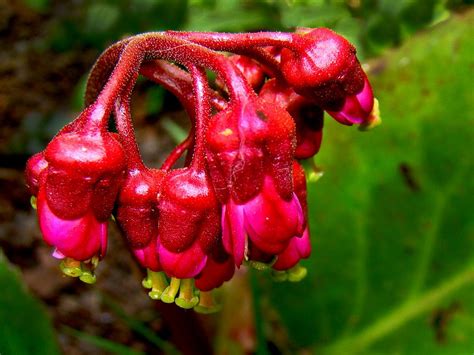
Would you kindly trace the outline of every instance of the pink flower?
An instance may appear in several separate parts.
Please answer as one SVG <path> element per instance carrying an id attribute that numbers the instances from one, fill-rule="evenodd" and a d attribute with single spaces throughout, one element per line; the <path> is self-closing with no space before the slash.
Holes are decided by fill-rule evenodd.
<path id="1" fill-rule="evenodd" d="M 195 286 L 202 291 L 209 291 L 222 285 L 226 281 L 230 280 L 234 273 L 235 267 L 233 259 L 229 254 L 227 254 L 222 244 L 222 240 L 219 241 L 210 253 L 205 266 L 199 275 L 195 279 Z"/>
<path id="2" fill-rule="evenodd" d="M 74 125 L 75 130 L 64 131 L 56 136 L 42 153 L 37 154 L 29 160 L 26 171 L 27 181 L 32 193 L 38 194 L 37 207 L 39 222 L 45 242 L 55 247 L 54 255 L 61 258 L 66 257 L 81 261 L 89 259 L 96 255 L 104 257 L 107 244 L 107 223 L 111 213 L 124 171 L 124 157 L 121 145 L 113 134 L 100 131 L 81 131 Z M 87 115 L 87 109 L 83 115 Z"/>
<path id="3" fill-rule="evenodd" d="M 364 77 L 364 85 L 361 91 L 354 95 L 348 96 L 344 99 L 342 107 L 338 110 L 328 110 L 329 114 L 341 123 L 349 125 L 354 124 L 360 124 L 366 122 L 370 115 L 374 106 L 374 98 L 371 86 L 366 76 Z"/>
<path id="4" fill-rule="evenodd" d="M 168 276 L 179 278 L 192 278 L 201 272 L 207 261 L 207 255 L 218 240 L 220 235 L 220 224 L 218 203 L 212 188 L 204 171 L 197 171 L 193 167 L 171 171 L 163 180 L 163 186 L 159 198 L 158 252 L 162 268 Z"/>
<path id="5" fill-rule="evenodd" d="M 92 212 L 88 211 L 83 215 L 74 219 L 67 219 L 57 216 L 51 209 L 47 201 L 45 188 L 43 185 L 40 189 L 37 201 L 37 208 L 40 228 L 46 243 L 55 247 L 55 256 L 72 258 L 76 260 L 88 260 L 97 254 L 101 259 L 105 254 L 107 243 L 107 221 L 99 222 Z"/>
<path id="6" fill-rule="evenodd" d="M 159 259 L 157 241 L 157 237 L 151 239 L 147 245 L 141 248 L 132 248 L 132 251 L 136 258 L 142 266 L 153 271 L 157 272 L 162 270 L 161 263 L 160 265 Z"/>
<path id="7" fill-rule="evenodd" d="M 300 237 L 295 236 L 291 239 L 286 249 L 282 253 L 278 254 L 276 263 L 272 267 L 276 270 L 282 271 L 287 270 L 294 266 L 302 259 L 308 258 L 311 253 L 311 246 L 308 227 L 303 231 L 303 235 Z"/>
<path id="8" fill-rule="evenodd" d="M 253 243 L 261 251 L 268 254 L 278 254 L 284 251 L 292 237 L 302 235 L 305 225 L 304 214 L 300 203 L 294 192 L 288 200 L 284 200 L 277 192 L 271 178 L 266 176 L 261 191 L 252 199 L 240 205 L 231 200 L 223 206 L 222 213 L 223 242 L 226 251 L 234 257 L 235 264 L 239 267 L 246 256 L 249 242 Z"/>

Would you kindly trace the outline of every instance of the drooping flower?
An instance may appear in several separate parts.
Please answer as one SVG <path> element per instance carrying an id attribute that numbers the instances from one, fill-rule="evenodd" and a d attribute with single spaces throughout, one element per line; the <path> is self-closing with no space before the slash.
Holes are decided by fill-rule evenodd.
<path id="1" fill-rule="evenodd" d="M 124 157 L 121 145 L 113 134 L 99 131 L 91 131 L 83 130 L 77 128 L 58 134 L 47 147 L 43 153 L 32 158 L 28 164 L 27 175 L 32 193 L 38 193 L 37 201 L 39 222 L 45 241 L 55 247 L 55 256 L 61 258 L 69 258 L 79 261 L 86 261 L 96 256 L 100 258 L 104 256 L 106 247 L 107 221 L 110 216 L 113 206 L 124 171 Z M 93 109 L 85 110 L 84 115 L 88 115 Z M 80 119 L 85 121 L 88 117 Z"/>
<path id="2" fill-rule="evenodd" d="M 285 250 L 277 255 L 276 262 L 272 265 L 272 269 L 280 271 L 288 270 L 295 266 L 302 259 L 308 258 L 311 252 L 311 245 L 309 227 L 307 222 L 308 218 L 307 197 L 306 180 L 304 171 L 301 165 L 295 161 L 293 167 L 293 179 L 295 191 L 295 195 L 296 195 L 301 204 L 306 222 L 302 235 L 296 235 L 291 238 L 289 243 Z"/>
<path id="3" fill-rule="evenodd" d="M 299 280 L 307 271 L 298 263 L 309 256 L 311 249 L 304 170 L 295 160 L 312 158 L 321 146 L 324 110 L 343 124 L 360 124 L 362 128 L 373 126 L 378 120 L 377 107 L 370 84 L 357 59 L 354 47 L 342 37 L 327 29 L 299 29 L 296 33 L 266 32 L 235 34 L 161 32 L 139 35 L 122 41 L 105 51 L 91 73 L 87 87 L 86 100 L 88 106 L 80 117 L 60 131 L 44 151 L 31 158 L 27 165 L 26 178 L 31 193 L 36 197 L 40 226 L 46 242 L 55 247 L 54 256 L 62 258 L 63 272 L 91 283 L 96 279 L 92 272 L 105 253 L 107 242 L 107 222 L 112 210 L 134 256 L 147 271 L 143 284 L 151 298 L 208 313 L 216 309 L 211 292 L 233 276 L 235 269 L 245 263 L 258 269 L 272 269 L 272 273 L 292 281 Z M 142 163 L 133 130 L 130 102 L 131 92 L 140 73 L 161 85 L 180 100 L 190 117 L 191 127 L 187 138 L 172 151 L 160 169 L 149 169 Z M 205 69 L 217 73 L 216 85 L 222 90 L 211 91 Z M 118 134 L 107 132 L 108 117 L 114 109 Z M 183 168 L 172 169 L 184 152 L 188 152 Z M 230 57 L 216 51 L 232 52 Z"/>
<path id="4" fill-rule="evenodd" d="M 293 192 L 292 171 L 295 138 L 294 123 L 288 113 L 278 105 L 273 105 L 262 100 L 249 98 L 247 102 L 220 113 L 214 117 L 208 131 L 208 163 L 215 190 L 223 205 L 222 212 L 223 244 L 227 252 L 233 256 L 235 264 L 239 267 L 246 256 L 249 239 L 266 253 L 275 254 L 283 251 L 292 236 L 303 233 L 303 215 L 300 204 Z"/>
<path id="5" fill-rule="evenodd" d="M 328 109 L 328 113 L 338 121 L 341 123 L 349 125 L 354 124 L 359 124 L 368 123 L 369 119 L 374 107 L 374 99 L 371 86 L 367 78 L 364 73 L 364 85 L 361 91 L 357 92 L 356 94 L 345 97 L 340 108 Z"/>
<path id="6" fill-rule="evenodd" d="M 295 194 L 288 200 L 282 199 L 275 188 L 271 178 L 267 176 L 260 193 L 250 200 L 244 203 L 238 204 L 231 200 L 223 206 L 222 214 L 223 236 L 223 242 L 226 250 L 234 256 L 235 263 L 238 267 L 246 256 L 250 241 L 260 250 L 268 254 L 276 255 L 282 252 L 288 245 L 291 238 L 297 235 L 301 237 L 305 224 L 303 212 L 300 204 Z"/>
<path id="7" fill-rule="evenodd" d="M 198 172 L 193 169 L 184 169 L 171 172 L 165 177 L 159 199 L 158 251 L 162 267 L 169 277 L 181 278 L 192 278 L 201 272 L 205 265 L 208 257 L 208 253 L 216 243 L 220 235 L 220 223 L 218 202 L 206 176 L 205 172 Z"/>
<path id="8" fill-rule="evenodd" d="M 274 78 L 267 81 L 259 92 L 259 97 L 268 102 L 280 106 L 286 110 L 295 121 L 296 131 L 296 146 L 294 156 L 297 159 L 307 159 L 317 154 L 321 146 L 324 111 L 309 99 L 296 93 L 293 89 L 280 81 Z"/>

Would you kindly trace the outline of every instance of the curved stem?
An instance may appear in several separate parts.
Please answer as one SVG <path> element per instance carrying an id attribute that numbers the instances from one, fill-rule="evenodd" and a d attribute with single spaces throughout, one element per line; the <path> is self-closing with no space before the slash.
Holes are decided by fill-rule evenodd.
<path id="1" fill-rule="evenodd" d="M 194 140 L 194 129 L 192 129 L 186 139 L 177 146 L 174 149 L 166 159 L 162 165 L 160 169 L 164 171 L 169 171 L 174 165 L 184 152 L 190 148 Z"/>
<path id="2" fill-rule="evenodd" d="M 84 98 L 85 106 L 87 107 L 91 105 L 96 99 L 111 74 L 119 59 L 121 53 L 126 45 L 130 42 L 131 38 L 127 38 L 108 47 L 100 56 L 95 63 L 88 76 Z"/>
<path id="3" fill-rule="evenodd" d="M 138 73 L 132 78 L 131 78 L 125 89 L 115 102 L 115 118 L 117 129 L 122 140 L 127 157 L 127 165 L 129 169 L 143 170 L 146 169 L 141 158 L 136 140 L 132 123 L 130 105 L 131 95 Z"/>
<path id="4" fill-rule="evenodd" d="M 246 56 L 250 57 L 260 63 L 263 67 L 264 72 L 269 76 L 278 78 L 280 80 L 284 80 L 279 67 L 279 62 L 266 50 L 262 48 L 247 48 L 249 49 L 244 49 L 236 51 L 236 53 Z"/>
<path id="5" fill-rule="evenodd" d="M 193 85 L 195 108 L 195 146 L 194 153 L 191 164 L 194 168 L 202 170 L 204 169 L 205 135 L 210 114 L 209 91 L 208 83 L 205 72 L 202 68 L 192 65 L 188 66 L 193 79 Z"/>
<path id="6" fill-rule="evenodd" d="M 256 47 L 265 47 L 270 46 L 283 47 L 291 49 L 298 50 L 294 43 L 295 37 L 293 33 L 279 32 L 265 32 L 243 33 L 227 33 L 205 32 L 192 32 L 170 31 L 166 31 L 166 33 L 181 38 L 186 39 L 195 43 L 205 46 L 214 50 L 225 51 L 229 51 L 233 52 L 243 50 L 251 50 Z"/>
<path id="7" fill-rule="evenodd" d="M 184 107 L 190 117 L 194 117 L 192 79 L 189 73 L 175 65 L 163 60 L 156 60 L 154 61 L 144 63 L 140 69 L 140 74 L 162 86 L 176 96 Z M 211 93 L 211 102 L 214 108 L 218 110 L 224 109 L 227 105 L 225 100 L 216 92 Z"/>
<path id="8" fill-rule="evenodd" d="M 193 106 L 194 102 L 192 86 L 192 80 L 189 74 L 175 65 L 174 65 L 163 60 L 155 60 L 143 64 L 140 69 L 140 74 L 162 86 L 176 96 L 183 106 L 192 120 L 194 116 L 194 108 Z"/>
<path id="9" fill-rule="evenodd" d="M 134 37 L 126 44 L 121 53 L 118 62 L 105 86 L 100 93 L 92 109 L 93 110 L 86 124 L 89 128 L 97 129 L 99 127 L 105 130 L 106 120 L 110 114 L 114 102 L 123 90 L 131 78 L 135 76 L 144 60 L 163 59 L 175 61 L 185 64 L 191 62 L 214 70 L 222 78 L 229 90 L 231 100 L 235 102 L 246 101 L 249 96 L 256 95 L 237 68 L 223 55 L 196 44 L 161 33 L 150 33 Z"/>

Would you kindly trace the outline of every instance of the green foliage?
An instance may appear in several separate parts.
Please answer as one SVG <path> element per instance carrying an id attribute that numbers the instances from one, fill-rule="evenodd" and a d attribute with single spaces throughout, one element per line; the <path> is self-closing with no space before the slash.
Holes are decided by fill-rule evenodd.
<path id="1" fill-rule="evenodd" d="M 437 0 L 415 1 L 410 0 L 398 1 L 377 1 L 373 0 L 355 1 L 327 0 L 305 0 L 295 1 L 271 0 L 267 1 L 255 0 L 238 1 L 234 0 L 215 1 L 211 0 L 178 1 L 152 0 L 123 0 L 115 1 L 107 0 L 93 1 L 89 0 L 77 8 L 72 5 L 68 17 L 59 19 L 50 28 L 51 37 L 49 45 L 60 51 L 69 50 L 74 47 L 93 47 L 101 49 L 124 36 L 149 31 L 159 31 L 169 29 L 178 29 L 200 31 L 220 31 L 291 30 L 297 27 L 329 27 L 344 35 L 358 47 L 360 57 L 373 56 L 389 46 L 397 45 L 415 31 L 447 18 L 451 7 L 459 6 L 470 1 L 457 1 Z M 28 0 L 29 3 L 48 3 L 43 0 Z"/>
<path id="2" fill-rule="evenodd" d="M 268 296 L 279 313 L 296 348 L 313 347 L 321 354 L 457 354 L 473 352 L 474 344 L 474 224 L 471 211 L 474 183 L 472 177 L 474 161 L 468 147 L 474 141 L 473 122 L 472 70 L 474 66 L 472 51 L 474 44 L 471 33 L 474 17 L 472 12 L 409 41 L 400 48 L 371 63 L 374 90 L 380 101 L 383 125 L 368 133 L 359 133 L 327 119 L 322 149 L 314 161 L 325 170 L 325 176 L 318 182 L 309 184 L 310 219 L 314 241 L 314 254 L 306 263 L 309 271 L 307 279 L 298 285 L 270 284 Z"/>
<path id="3" fill-rule="evenodd" d="M 50 8 L 51 2 L 50 0 L 23 0 L 26 6 L 38 12 L 42 12 L 46 11 Z"/>
<path id="4" fill-rule="evenodd" d="M 19 273 L 8 262 L 0 251 L 0 284 L 2 288 L 0 295 L 0 354 L 5 355 L 27 355 L 32 354 L 43 355 L 50 355 L 59 354 L 58 348 L 50 321 L 40 303 L 26 291 L 23 285 Z"/>

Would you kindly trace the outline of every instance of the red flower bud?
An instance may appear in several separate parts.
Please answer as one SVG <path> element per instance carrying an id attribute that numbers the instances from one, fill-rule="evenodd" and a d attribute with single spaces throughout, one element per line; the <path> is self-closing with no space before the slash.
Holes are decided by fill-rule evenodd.
<path id="1" fill-rule="evenodd" d="M 270 174 L 273 178 L 278 191 L 285 199 L 292 194 L 291 170 L 295 141 L 295 133 L 294 122 L 286 111 L 277 105 L 273 105 L 259 99 L 251 99 L 244 103 L 228 105 L 229 107 L 212 118 L 207 133 L 207 160 L 214 187 L 221 202 L 225 203 L 230 196 L 238 203 L 247 201 L 256 195 L 262 189 L 264 174 Z"/>
<path id="2" fill-rule="evenodd" d="M 49 165 L 45 183 L 46 192 L 49 206 L 55 214 L 62 218 L 69 219 L 74 219 L 91 209 L 99 220 L 105 221 L 109 218 L 123 174 L 125 165 L 124 153 L 120 144 L 111 133 L 91 133 L 70 132 L 55 137 L 45 150 L 45 157 Z"/>
<path id="3" fill-rule="evenodd" d="M 361 91 L 364 85 L 364 73 L 357 59 L 355 48 L 343 37 L 326 28 L 320 28 L 311 30 L 301 30 L 294 34 L 293 49 L 283 48 L 281 52 L 281 70 L 287 82 L 294 88 L 297 93 L 312 99 L 323 108 L 327 109 L 340 105 L 344 98 L 355 94 Z"/>
<path id="4" fill-rule="evenodd" d="M 295 159 L 306 159 L 312 157 L 319 151 L 322 138 L 322 133 L 324 112 L 310 100 L 298 94 L 291 88 L 275 79 L 271 79 L 266 82 L 259 93 L 259 97 L 268 102 L 286 109 L 294 120 L 296 125 L 296 138 L 297 142 L 295 152 Z"/>
<path id="5" fill-rule="evenodd" d="M 207 259 L 207 255 L 216 243 L 220 235 L 220 212 L 217 200 L 205 172 L 190 168 L 172 171 L 164 178 L 162 190 L 159 199 L 159 214 L 158 237 L 160 261 L 165 272 L 170 276 L 180 278 L 191 278 L 197 275 L 203 268 Z"/>
<path id="6" fill-rule="evenodd" d="M 165 173 L 163 171 L 154 169 L 133 169 L 128 172 L 127 177 L 120 191 L 117 204 L 117 209 L 116 218 L 119 225 L 127 239 L 132 249 L 141 249 L 148 245 L 152 239 L 158 235 L 158 205 L 157 196 Z"/>
<path id="7" fill-rule="evenodd" d="M 44 157 L 44 153 L 40 152 L 32 156 L 27 162 L 25 171 L 25 175 L 27 186 L 30 192 L 33 196 L 37 196 L 39 191 L 40 177 L 41 173 L 47 169 L 48 163 Z"/>
<path id="8" fill-rule="evenodd" d="M 121 145 L 113 135 L 97 129 L 81 130 L 80 124 L 88 118 L 92 110 L 87 108 L 82 115 L 53 139 L 44 152 L 35 156 L 28 162 L 26 171 L 28 183 L 33 194 L 38 193 L 37 201 L 39 222 L 45 241 L 56 248 L 55 255 L 86 261 L 95 255 L 104 256 L 106 247 L 107 221 L 110 216 L 123 173 L 125 162 Z"/>
<path id="9" fill-rule="evenodd" d="M 234 273 L 235 267 L 234 262 L 232 257 L 226 253 L 222 244 L 222 240 L 219 241 L 209 255 L 205 267 L 195 279 L 195 286 L 202 291 L 209 291 L 222 285 L 226 281 L 231 279 Z"/>
<path id="10" fill-rule="evenodd" d="M 268 254 L 277 254 L 283 252 L 292 237 L 302 235 L 305 225 L 304 215 L 300 202 L 294 193 L 289 200 L 283 200 L 276 190 L 271 178 L 266 176 L 261 192 L 252 199 L 242 204 L 235 203 L 232 199 L 223 206 L 222 214 L 223 240 L 224 246 L 227 252 L 233 255 L 236 265 L 239 266 L 242 262 L 248 249 L 249 240 L 261 251 Z"/>

